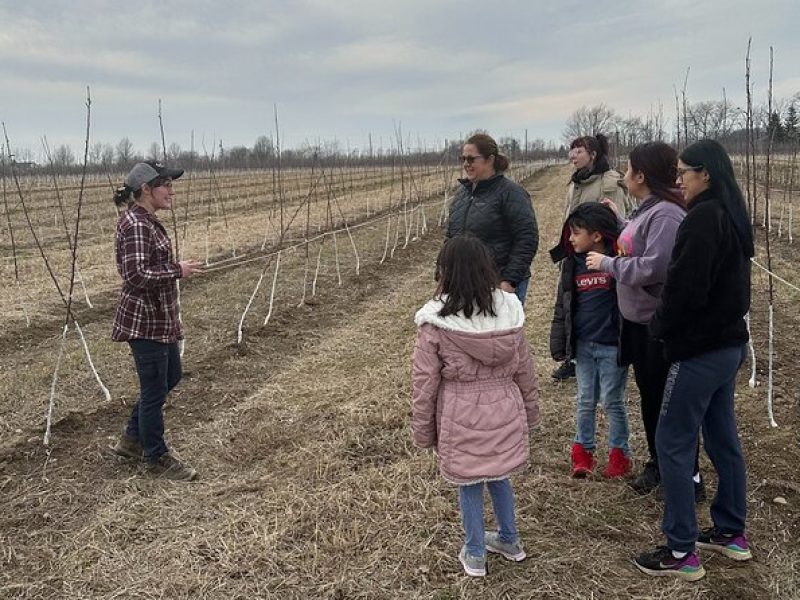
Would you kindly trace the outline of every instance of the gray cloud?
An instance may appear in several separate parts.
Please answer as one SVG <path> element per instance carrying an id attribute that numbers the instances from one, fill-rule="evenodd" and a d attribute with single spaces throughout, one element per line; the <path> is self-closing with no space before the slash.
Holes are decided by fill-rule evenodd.
<path id="1" fill-rule="evenodd" d="M 287 144 L 334 137 L 363 145 L 369 132 L 388 143 L 396 123 L 428 141 L 445 139 L 481 126 L 499 135 L 520 134 L 527 127 L 531 137 L 558 138 L 565 117 L 582 104 L 605 102 L 623 113 L 644 113 L 661 100 L 669 116 L 674 85 L 681 85 L 686 68 L 690 66 L 689 95 L 696 100 L 721 97 L 723 87 L 734 102 L 743 98 L 744 54 L 748 35 L 754 35 L 754 80 L 761 97 L 765 92 L 769 44 L 776 46 L 776 94 L 789 96 L 800 90 L 800 73 L 794 63 L 800 47 L 794 28 L 800 20 L 800 4 L 794 0 L 764 0 L 755 7 L 750 0 L 573 1 L 554 3 L 521 0 L 491 5 L 473 1 L 263 1 L 220 2 L 172 0 L 124 4 L 102 0 L 0 2 L 0 81 L 0 118 L 6 122 L 16 144 L 36 147 L 40 135 L 47 134 L 52 143 L 82 143 L 84 86 L 91 85 L 94 102 L 94 140 L 114 142 L 126 135 L 142 150 L 158 137 L 156 101 L 162 97 L 168 136 L 186 146 L 192 129 L 198 138 L 250 145 L 256 137 L 272 129 L 272 105 L 277 103 Z"/>

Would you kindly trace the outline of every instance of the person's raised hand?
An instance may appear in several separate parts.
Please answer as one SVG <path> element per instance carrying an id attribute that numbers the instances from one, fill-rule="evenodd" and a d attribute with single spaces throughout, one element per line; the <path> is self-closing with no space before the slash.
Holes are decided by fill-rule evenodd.
<path id="1" fill-rule="evenodd" d="M 178 263 L 181 269 L 181 278 L 185 279 L 191 277 L 196 274 L 202 274 L 203 263 L 199 261 L 195 260 L 183 260 Z"/>
<path id="2" fill-rule="evenodd" d="M 622 216 L 617 205 L 609 198 L 603 198 L 600 203 L 609 208 L 614 212 L 618 220 L 622 220 Z"/>

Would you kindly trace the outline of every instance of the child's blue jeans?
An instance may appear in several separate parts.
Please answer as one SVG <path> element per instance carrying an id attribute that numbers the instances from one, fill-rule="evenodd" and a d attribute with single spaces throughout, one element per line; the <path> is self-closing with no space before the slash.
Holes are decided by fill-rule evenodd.
<path id="1" fill-rule="evenodd" d="M 627 367 L 619 367 L 617 363 L 617 346 L 578 341 L 576 349 L 576 375 L 577 383 L 576 434 L 575 441 L 583 446 L 585 450 L 593 452 L 595 448 L 596 414 L 597 403 L 603 404 L 609 424 L 608 444 L 610 448 L 620 448 L 628 455 L 629 427 L 625 402 L 625 391 L 627 375 Z"/>
<path id="2" fill-rule="evenodd" d="M 459 499 L 465 536 L 465 544 L 468 554 L 477 557 L 485 557 L 485 543 L 484 538 L 485 530 L 483 514 L 483 496 L 484 482 L 459 486 Z M 501 541 L 508 543 L 515 543 L 519 536 L 515 525 L 514 504 L 514 497 L 509 478 L 497 481 L 491 481 L 486 483 L 490 493 L 498 531 Z"/>

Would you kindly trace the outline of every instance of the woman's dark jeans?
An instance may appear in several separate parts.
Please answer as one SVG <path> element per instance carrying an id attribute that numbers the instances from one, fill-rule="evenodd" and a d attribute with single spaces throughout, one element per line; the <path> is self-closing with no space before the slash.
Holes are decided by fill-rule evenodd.
<path id="1" fill-rule="evenodd" d="M 138 339 L 129 341 L 140 383 L 140 394 L 133 408 L 126 430 L 126 435 L 138 441 L 143 449 L 146 460 L 153 462 L 168 451 L 164 438 L 163 408 L 168 392 L 174 388 L 183 376 L 178 342 L 169 344 L 150 340 Z"/>
<path id="2" fill-rule="evenodd" d="M 746 345 L 712 351 L 671 365 L 656 434 L 656 442 L 665 501 L 662 528 L 671 550 L 693 552 L 698 534 L 692 477 L 694 453 L 697 449 L 699 430 L 702 426 L 704 445 L 718 475 L 718 489 L 711 506 L 712 523 L 725 534 L 742 534 L 745 528 L 746 510 L 746 471 L 737 430 L 734 405 L 736 374 L 746 355 Z"/>

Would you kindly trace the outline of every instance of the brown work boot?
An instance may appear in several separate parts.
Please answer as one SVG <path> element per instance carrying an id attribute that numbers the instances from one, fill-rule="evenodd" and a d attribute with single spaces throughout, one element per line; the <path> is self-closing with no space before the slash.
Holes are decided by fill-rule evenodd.
<path id="1" fill-rule="evenodd" d="M 144 452 L 142 447 L 138 441 L 124 433 L 123 433 L 115 444 L 110 446 L 110 450 L 115 454 L 121 457 L 140 461 L 144 459 Z"/>
<path id="2" fill-rule="evenodd" d="M 154 476 L 167 479 L 183 481 L 191 481 L 197 478 L 197 471 L 190 466 L 182 462 L 169 451 L 159 457 L 157 461 L 148 463 L 148 471 Z"/>

